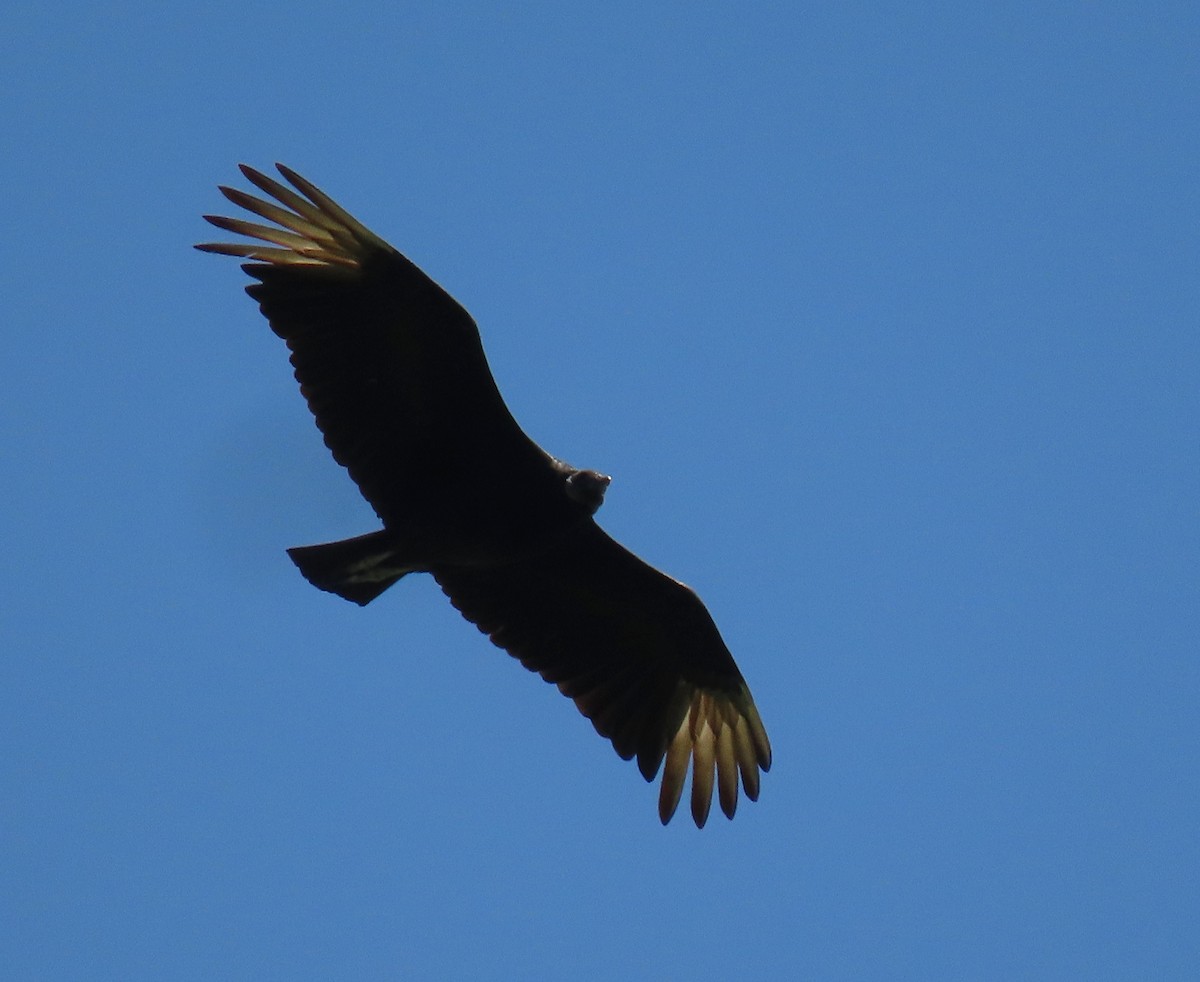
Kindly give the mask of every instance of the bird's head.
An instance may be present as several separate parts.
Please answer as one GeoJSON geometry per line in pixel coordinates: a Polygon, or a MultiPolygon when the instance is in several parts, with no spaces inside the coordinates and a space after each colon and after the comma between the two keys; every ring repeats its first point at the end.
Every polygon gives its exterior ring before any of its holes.
{"type": "Polygon", "coordinates": [[[593,470],[581,469],[570,472],[566,482],[566,490],[569,498],[586,508],[589,514],[595,514],[603,502],[605,492],[612,478],[593,470]]]}

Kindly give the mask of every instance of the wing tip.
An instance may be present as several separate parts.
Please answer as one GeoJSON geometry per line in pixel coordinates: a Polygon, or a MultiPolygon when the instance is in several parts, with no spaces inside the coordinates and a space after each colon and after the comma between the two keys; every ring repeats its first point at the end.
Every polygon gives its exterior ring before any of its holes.
{"type": "MultiPolygon", "coordinates": [[[[682,798],[690,763],[691,779],[690,812],[697,828],[703,828],[710,817],[714,787],[721,812],[730,820],[736,815],[740,787],[748,800],[757,802],[760,791],[760,772],[768,771],[771,761],[770,748],[763,725],[744,685],[736,696],[700,688],[692,694],[666,750],[658,805],[660,821],[665,826],[674,815],[682,798]]],[[[655,772],[661,760],[656,760],[655,772]]]]}
{"type": "Polygon", "coordinates": [[[360,268],[369,255],[378,250],[391,250],[388,245],[329,197],[285,164],[276,163],[277,169],[296,191],[291,190],[260,171],[244,163],[237,166],[244,177],[278,204],[258,198],[226,185],[218,185],[218,189],[230,202],[273,223],[268,225],[215,215],[203,215],[207,222],[228,231],[276,244],[278,248],[264,247],[254,243],[205,243],[197,247],[202,251],[230,255],[252,255],[271,265],[334,266],[360,268]]]}

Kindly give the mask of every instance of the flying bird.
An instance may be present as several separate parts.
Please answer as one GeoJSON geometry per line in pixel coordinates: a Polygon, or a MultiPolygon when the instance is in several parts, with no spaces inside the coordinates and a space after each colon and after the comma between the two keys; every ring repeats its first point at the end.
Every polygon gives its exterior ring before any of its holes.
{"type": "Polygon", "coordinates": [[[257,242],[199,244],[197,249],[249,259],[242,267],[255,282],[245,288],[286,345],[299,387],[335,460],[345,468],[382,523],[383,529],[343,541],[288,549],[288,554],[310,584],[364,606],[408,573],[430,573],[456,608],[495,643],[568,696],[623,759],[633,759],[648,782],[662,769],[658,811],[664,825],[676,811],[691,763],[691,812],[697,827],[707,821],[715,782],[723,814],[734,817],[740,785],[753,801],[772,759],[769,741],[749,690],[705,605],[690,588],[644,562],[605,533],[594,520],[611,478],[553,457],[528,438],[510,413],[489,370],[476,324],[464,308],[416,266],[310,183],[282,164],[277,169],[291,187],[242,164],[242,174],[273,202],[222,185],[227,200],[271,224],[209,215],[207,222],[257,242]]]}

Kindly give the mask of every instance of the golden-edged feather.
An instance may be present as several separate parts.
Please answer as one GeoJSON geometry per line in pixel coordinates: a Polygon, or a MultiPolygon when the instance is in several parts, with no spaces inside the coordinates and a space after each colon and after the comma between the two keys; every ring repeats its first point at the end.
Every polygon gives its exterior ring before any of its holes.
{"type": "Polygon", "coordinates": [[[233,203],[280,226],[276,228],[244,220],[208,215],[203,217],[216,227],[282,247],[261,246],[255,243],[200,243],[196,248],[207,252],[234,256],[277,265],[326,264],[358,268],[364,255],[375,248],[393,252],[391,247],[312,184],[282,164],[276,164],[282,175],[303,193],[304,197],[244,163],[239,167],[249,181],[280,203],[283,207],[230,187],[220,185],[219,190],[233,203]]]}

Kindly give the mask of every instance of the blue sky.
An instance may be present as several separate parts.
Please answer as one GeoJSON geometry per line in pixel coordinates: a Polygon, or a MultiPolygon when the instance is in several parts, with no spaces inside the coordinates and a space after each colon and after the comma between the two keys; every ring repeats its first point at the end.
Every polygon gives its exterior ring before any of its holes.
{"type": "Polygon", "coordinates": [[[7,210],[0,293],[7,371],[0,399],[4,552],[0,588],[0,960],[17,979],[263,979],[1186,978],[1200,958],[1200,664],[1199,206],[1200,13],[1193,3],[1114,4],[359,4],[8,4],[0,18],[0,168],[7,210]],[[309,588],[282,550],[372,530],[373,515],[326,453],[234,262],[192,251],[241,160],[263,168],[277,159],[298,169],[427,270],[477,317],[500,389],[529,434],[556,455],[615,475],[600,520],[614,536],[701,592],[752,686],[776,752],[760,801],[697,832],[682,816],[663,830],[650,788],[563,699],[463,622],[428,579],[404,583],[364,610],[309,588]]]}

